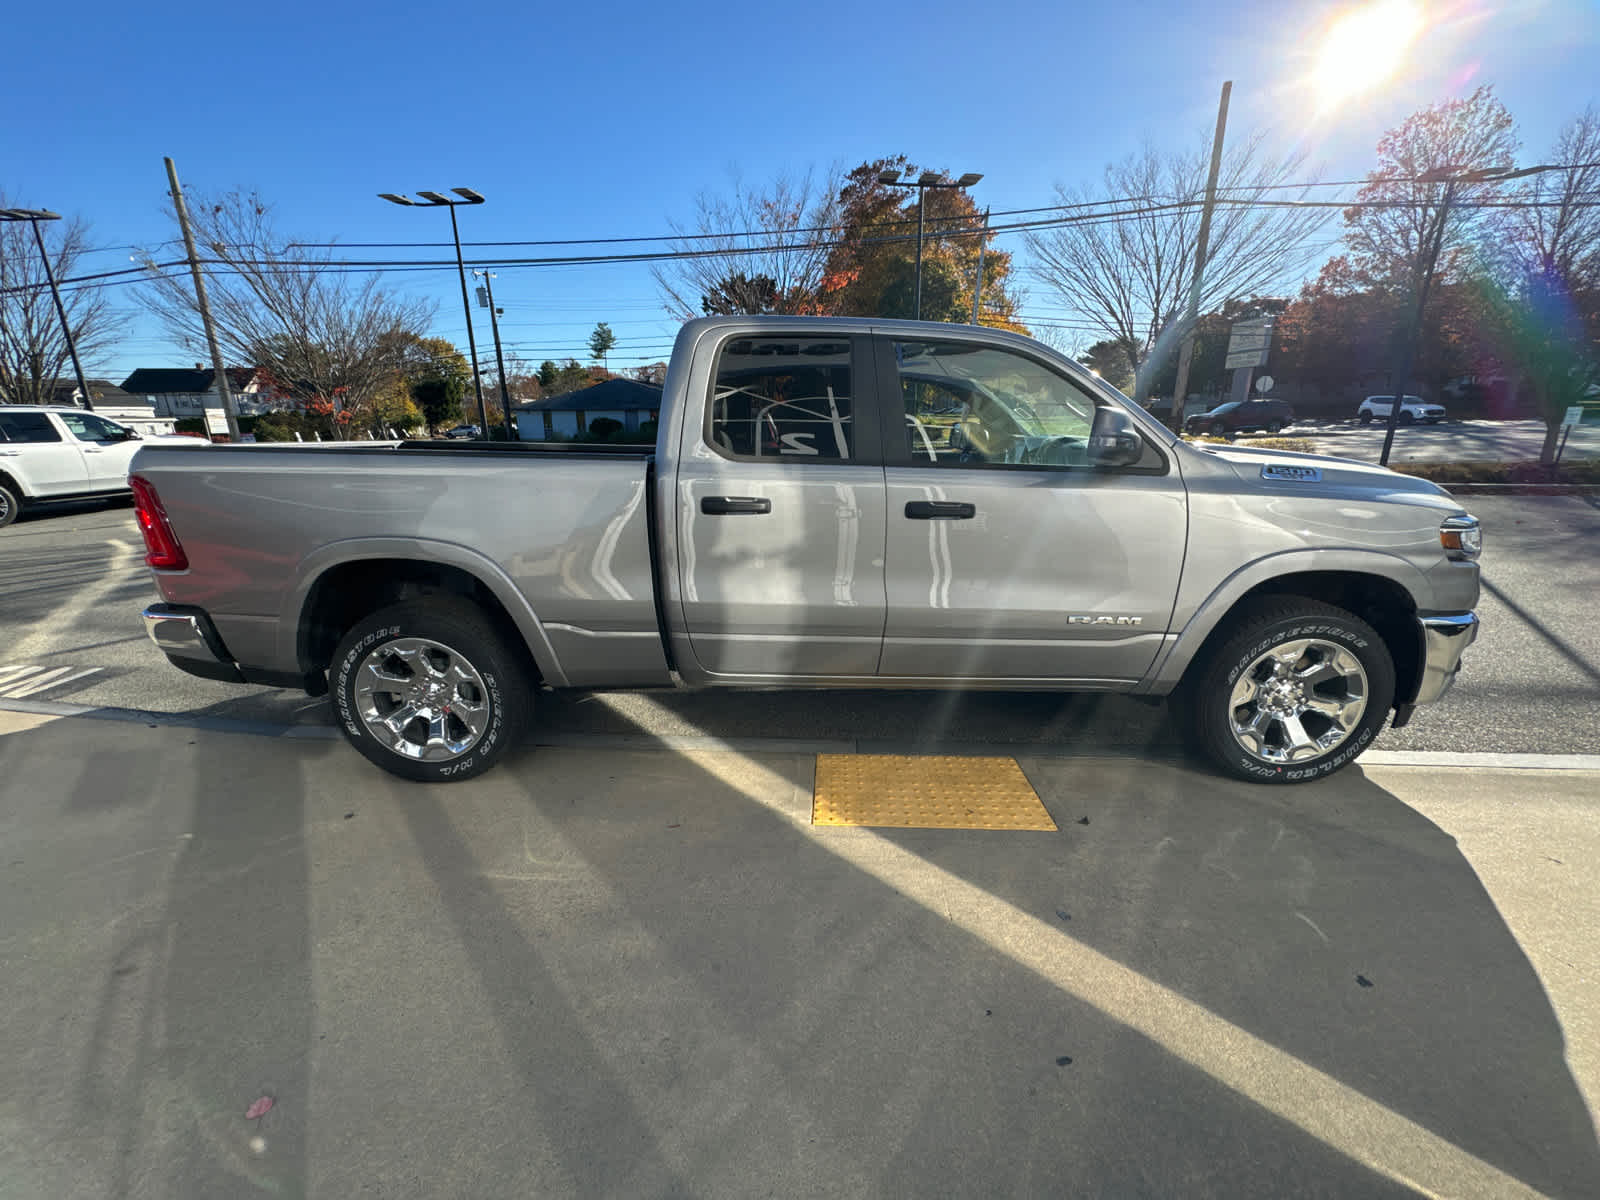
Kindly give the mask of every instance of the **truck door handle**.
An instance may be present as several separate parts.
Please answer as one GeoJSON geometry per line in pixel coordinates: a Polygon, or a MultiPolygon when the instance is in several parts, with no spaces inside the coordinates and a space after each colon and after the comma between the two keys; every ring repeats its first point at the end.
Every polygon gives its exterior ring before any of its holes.
{"type": "Polygon", "coordinates": [[[975,505],[971,503],[944,501],[910,501],[905,505],[905,516],[910,519],[925,520],[941,519],[948,520],[962,520],[975,518],[976,512],[975,505]]]}
{"type": "Polygon", "coordinates": [[[766,514],[771,512],[771,499],[754,497],[708,496],[701,499],[701,512],[708,515],[766,514]]]}

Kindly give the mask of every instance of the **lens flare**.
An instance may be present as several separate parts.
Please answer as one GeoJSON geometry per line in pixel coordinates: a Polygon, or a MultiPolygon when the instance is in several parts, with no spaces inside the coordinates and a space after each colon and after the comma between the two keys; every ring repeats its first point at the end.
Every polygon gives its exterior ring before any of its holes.
{"type": "Polygon", "coordinates": [[[1313,72],[1313,83],[1321,107],[1326,111],[1379,85],[1393,75],[1408,51],[1425,27],[1423,9],[1418,0],[1379,0],[1347,11],[1333,22],[1322,40],[1313,72]]]}

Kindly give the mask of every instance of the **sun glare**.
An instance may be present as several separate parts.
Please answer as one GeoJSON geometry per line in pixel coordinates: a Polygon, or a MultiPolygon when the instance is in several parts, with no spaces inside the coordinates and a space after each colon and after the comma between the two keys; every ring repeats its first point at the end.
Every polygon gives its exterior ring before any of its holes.
{"type": "Polygon", "coordinates": [[[1392,75],[1426,24],[1420,0],[1378,0],[1351,9],[1335,20],[1325,34],[1314,71],[1314,84],[1319,102],[1324,111],[1382,83],[1392,75]]]}

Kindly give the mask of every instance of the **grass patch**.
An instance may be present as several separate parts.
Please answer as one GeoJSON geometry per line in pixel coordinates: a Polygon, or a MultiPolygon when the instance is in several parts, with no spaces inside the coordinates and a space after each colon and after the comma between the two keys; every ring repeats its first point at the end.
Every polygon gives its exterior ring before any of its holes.
{"type": "Polygon", "coordinates": [[[1418,463],[1391,464],[1391,468],[1398,472],[1442,484],[1490,483],[1495,484],[1573,484],[1600,485],[1600,460],[1591,459],[1565,463],[1553,468],[1529,462],[1496,462],[1418,463]]]}
{"type": "Polygon", "coordinates": [[[1183,440],[1193,443],[1228,445],[1237,445],[1246,448],[1256,448],[1314,454],[1317,450],[1314,442],[1305,438],[1281,437],[1249,437],[1240,439],[1236,442],[1224,437],[1212,435],[1185,435],[1183,440]]]}

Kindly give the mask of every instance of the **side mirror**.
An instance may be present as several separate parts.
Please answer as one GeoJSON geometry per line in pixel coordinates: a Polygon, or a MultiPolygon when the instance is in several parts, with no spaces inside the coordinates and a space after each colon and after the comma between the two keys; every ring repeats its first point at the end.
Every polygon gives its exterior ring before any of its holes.
{"type": "Polygon", "coordinates": [[[1097,467],[1121,467],[1137,465],[1143,455],[1143,440],[1132,418],[1120,409],[1107,405],[1097,406],[1088,443],[1087,457],[1090,465],[1097,467]]]}

